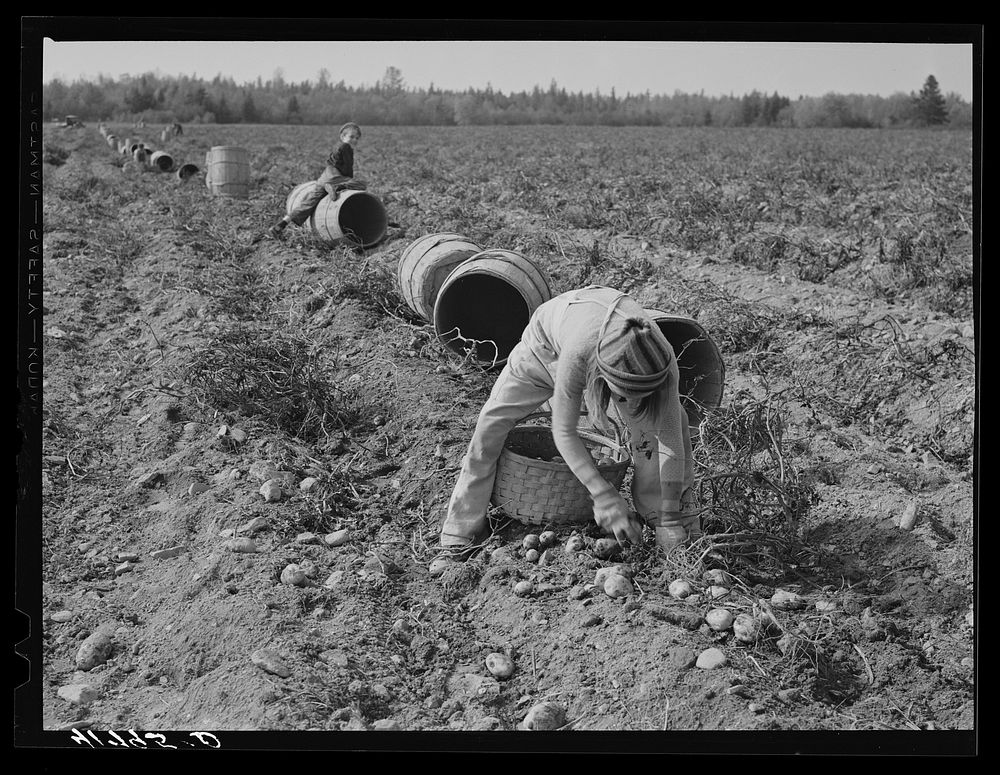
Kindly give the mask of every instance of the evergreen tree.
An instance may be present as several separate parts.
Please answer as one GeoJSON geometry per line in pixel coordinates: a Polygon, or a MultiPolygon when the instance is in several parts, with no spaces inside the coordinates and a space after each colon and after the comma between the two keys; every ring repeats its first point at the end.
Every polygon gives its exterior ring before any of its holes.
{"type": "Polygon", "coordinates": [[[920,93],[915,99],[915,104],[918,120],[927,126],[947,123],[948,113],[945,100],[941,94],[938,83],[934,75],[929,75],[920,93]]]}

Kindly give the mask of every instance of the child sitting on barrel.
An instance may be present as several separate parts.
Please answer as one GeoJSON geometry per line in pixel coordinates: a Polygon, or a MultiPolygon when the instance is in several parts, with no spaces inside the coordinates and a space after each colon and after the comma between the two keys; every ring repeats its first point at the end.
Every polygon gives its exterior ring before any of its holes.
{"type": "Polygon", "coordinates": [[[354,149],[361,137],[361,129],[355,122],[348,122],[341,127],[339,135],[340,141],[339,145],[328,157],[325,169],[309,191],[305,192],[294,208],[270,228],[268,232],[253,241],[258,241],[265,236],[280,239],[290,222],[300,226],[310,217],[318,204],[326,196],[336,197],[343,189],[365,190],[367,186],[365,182],[354,178],[354,149]]]}
{"type": "Polygon", "coordinates": [[[484,532],[499,458],[510,430],[547,400],[551,406],[553,439],[560,455],[592,497],[595,522],[621,541],[640,541],[644,523],[654,529],[656,545],[668,552],[700,536],[699,517],[682,512],[682,497],[693,482],[693,458],[687,415],[680,402],[678,361],[669,342],[641,306],[627,294],[610,288],[590,286],[561,294],[540,305],[532,315],[519,343],[513,348],[482,409],[458,477],[441,530],[440,551],[428,569],[433,577],[442,574],[449,564],[467,558],[484,532]],[[606,429],[611,405],[630,430],[633,465],[632,498],[637,514],[633,514],[616,488],[604,479],[576,429],[584,405],[594,426],[606,429]]]}

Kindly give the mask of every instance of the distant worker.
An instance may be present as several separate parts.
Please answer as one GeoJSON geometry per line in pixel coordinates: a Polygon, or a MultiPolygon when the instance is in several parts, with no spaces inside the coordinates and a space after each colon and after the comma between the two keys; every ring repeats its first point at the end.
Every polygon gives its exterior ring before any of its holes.
{"type": "Polygon", "coordinates": [[[171,129],[172,133],[176,136],[183,135],[183,129],[181,124],[177,122],[173,122],[171,129]]]}
{"type": "Polygon", "coordinates": [[[252,242],[256,243],[267,237],[278,239],[283,238],[285,230],[290,223],[300,226],[310,217],[321,200],[328,195],[335,198],[345,189],[366,190],[368,185],[363,181],[354,178],[354,150],[361,137],[361,128],[355,122],[348,122],[341,127],[339,135],[340,143],[327,159],[325,169],[310,190],[306,191],[290,213],[284,216],[266,232],[255,237],[252,242]]]}

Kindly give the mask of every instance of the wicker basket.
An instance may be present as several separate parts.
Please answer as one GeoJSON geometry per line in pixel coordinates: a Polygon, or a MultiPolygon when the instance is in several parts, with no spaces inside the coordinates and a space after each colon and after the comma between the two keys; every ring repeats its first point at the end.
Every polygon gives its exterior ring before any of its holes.
{"type": "MultiPolygon", "coordinates": [[[[550,427],[545,425],[520,424],[510,431],[499,459],[491,502],[516,521],[533,525],[585,524],[593,519],[593,502],[589,492],[572,472],[567,464],[538,458],[550,458],[558,454],[550,427]]],[[[622,485],[631,462],[630,456],[620,438],[613,440],[589,431],[579,430],[580,438],[591,453],[609,457],[616,462],[597,464],[598,471],[617,489],[622,485]]],[[[538,417],[549,416],[536,414],[525,419],[525,423],[538,417]]]]}

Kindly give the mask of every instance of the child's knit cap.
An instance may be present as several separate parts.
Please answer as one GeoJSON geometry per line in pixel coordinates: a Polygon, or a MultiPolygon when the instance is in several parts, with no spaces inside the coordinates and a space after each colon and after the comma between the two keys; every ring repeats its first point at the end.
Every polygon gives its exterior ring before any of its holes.
{"type": "Polygon", "coordinates": [[[353,122],[346,122],[340,129],[338,136],[343,135],[344,132],[349,129],[355,129],[358,133],[360,137],[361,134],[361,129],[359,125],[353,122]]]}
{"type": "Polygon", "coordinates": [[[644,393],[654,391],[666,381],[673,356],[673,349],[657,325],[639,317],[609,319],[597,344],[597,361],[600,372],[607,382],[623,391],[634,393],[644,393]]]}

